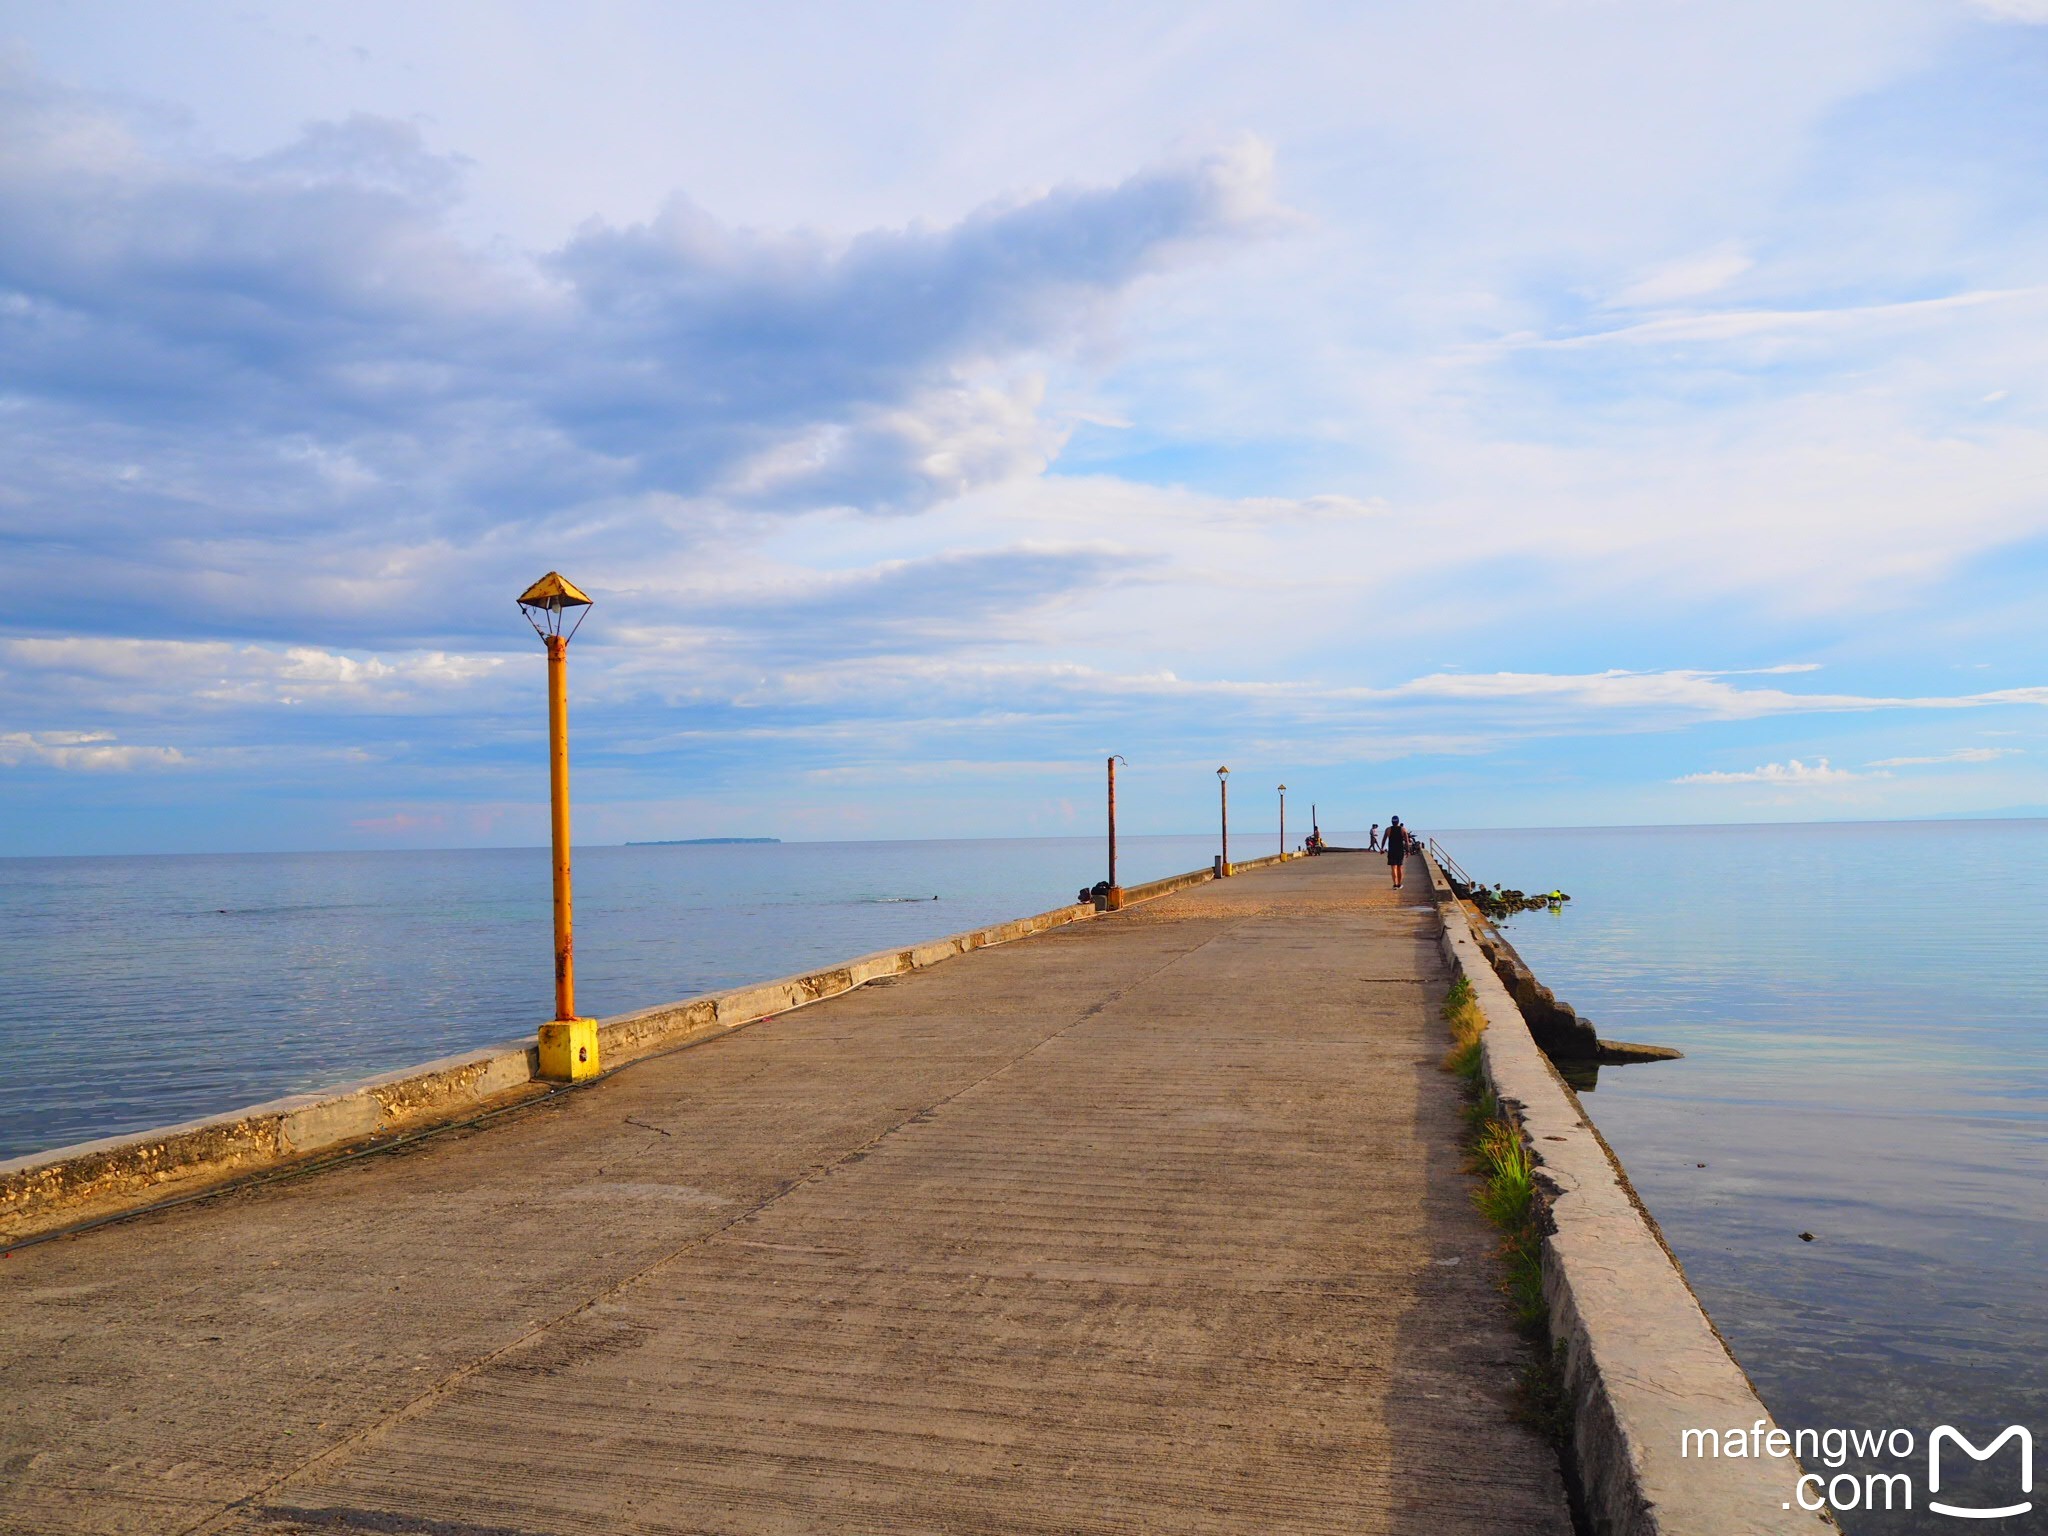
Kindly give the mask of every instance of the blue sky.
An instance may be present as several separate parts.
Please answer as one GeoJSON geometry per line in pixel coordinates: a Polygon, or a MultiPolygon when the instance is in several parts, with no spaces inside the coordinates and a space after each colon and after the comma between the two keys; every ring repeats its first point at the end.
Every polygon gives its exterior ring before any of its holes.
{"type": "Polygon", "coordinates": [[[1402,813],[1425,827],[1789,820],[2048,811],[2048,0],[1424,0],[1358,5],[113,4],[0,4],[0,531],[12,600],[0,622],[0,853],[528,844],[545,838],[541,653],[510,599],[555,566],[599,600],[572,653],[579,837],[873,837],[1093,832],[1103,754],[1122,752],[1131,831],[1201,830],[1225,761],[1248,827],[1283,779],[1339,827],[1402,813]]]}

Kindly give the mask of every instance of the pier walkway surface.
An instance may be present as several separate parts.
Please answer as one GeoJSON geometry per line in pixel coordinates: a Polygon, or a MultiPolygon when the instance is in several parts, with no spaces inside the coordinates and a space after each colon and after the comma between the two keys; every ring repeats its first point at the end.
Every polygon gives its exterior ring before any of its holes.
{"type": "Polygon", "coordinates": [[[18,1251],[0,1265],[0,1529],[10,1533],[339,1532],[469,1536],[727,1532],[1569,1533],[1553,1451],[1510,1417],[1512,1386],[1526,1355],[1494,1287],[1493,1235],[1471,1207],[1437,1003],[1447,979],[1424,881],[1392,894],[1379,860],[1330,856],[1247,874],[867,987],[633,1067],[595,1085],[385,1153],[18,1251]]]}

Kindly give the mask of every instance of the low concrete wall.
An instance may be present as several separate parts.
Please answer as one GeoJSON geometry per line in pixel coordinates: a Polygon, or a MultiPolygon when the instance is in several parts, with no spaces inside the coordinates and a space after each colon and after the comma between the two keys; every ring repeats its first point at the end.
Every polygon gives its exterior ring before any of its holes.
{"type": "MultiPolygon", "coordinates": [[[[400,1136],[549,1091],[537,1078],[537,1049],[530,1039],[521,1037],[320,1093],[293,1096],[200,1120],[68,1146],[0,1162],[0,1243],[130,1211],[385,1138],[400,1136]]],[[[1092,905],[1077,904],[899,949],[875,952],[836,966],[600,1020],[599,1053],[607,1071],[650,1054],[689,1044],[850,990],[878,978],[919,970],[955,956],[1097,917],[1092,905]]],[[[1126,889],[1126,906],[1211,880],[1205,868],[1126,889]]]]}
{"type": "Polygon", "coordinates": [[[1184,889],[1211,881],[1214,877],[1212,869],[1203,869],[1125,888],[1124,899],[1126,905],[1163,896],[1184,889]]]}
{"type": "Polygon", "coordinates": [[[1544,1280],[1552,1338],[1562,1347],[1565,1384],[1572,1408],[1574,1453],[1593,1531],[1601,1536],[1807,1536],[1835,1527],[1826,1517],[1789,1507],[1801,1468],[1795,1460],[1682,1457],[1682,1430],[1775,1427],[1755,1390],[1716,1332],[1610,1150],[1541,1048],[1477,942],[1444,874],[1431,858],[1427,862],[1441,918],[1443,946],[1452,965],[1469,981],[1489,1026],[1482,1035],[1484,1078],[1532,1152],[1545,1205],[1544,1280]]]}
{"type": "Polygon", "coordinates": [[[510,1041],[364,1080],[326,1093],[295,1095],[216,1116],[0,1161],[0,1243],[132,1208],[305,1158],[328,1148],[457,1118],[485,1101],[530,1088],[538,1067],[536,1047],[527,1041],[510,1041]]]}
{"type": "MultiPolygon", "coordinates": [[[[1217,878],[1213,867],[1192,871],[1139,885],[1124,888],[1124,904],[1155,898],[1217,878]]],[[[1240,874],[1276,865],[1305,855],[1295,853],[1284,853],[1242,862],[1233,861],[1230,867],[1231,874],[1240,874]]]]}

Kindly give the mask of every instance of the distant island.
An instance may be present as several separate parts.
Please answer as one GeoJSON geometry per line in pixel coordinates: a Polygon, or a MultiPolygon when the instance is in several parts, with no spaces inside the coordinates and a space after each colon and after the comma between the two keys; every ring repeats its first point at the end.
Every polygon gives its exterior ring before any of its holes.
{"type": "Polygon", "coordinates": [[[661,840],[629,841],[624,846],[693,846],[779,844],[781,839],[773,837],[710,837],[704,838],[661,840]]]}

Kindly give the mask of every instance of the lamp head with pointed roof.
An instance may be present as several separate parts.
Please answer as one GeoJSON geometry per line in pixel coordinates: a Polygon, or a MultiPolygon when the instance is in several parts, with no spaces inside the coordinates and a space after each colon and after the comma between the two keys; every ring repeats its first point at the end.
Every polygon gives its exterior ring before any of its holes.
{"type": "MultiPolygon", "coordinates": [[[[534,583],[515,601],[543,640],[561,635],[564,616],[571,609],[588,609],[593,600],[557,572],[552,571],[534,583]]],[[[583,615],[579,612],[575,624],[569,628],[570,637],[580,625],[583,615]]]]}

